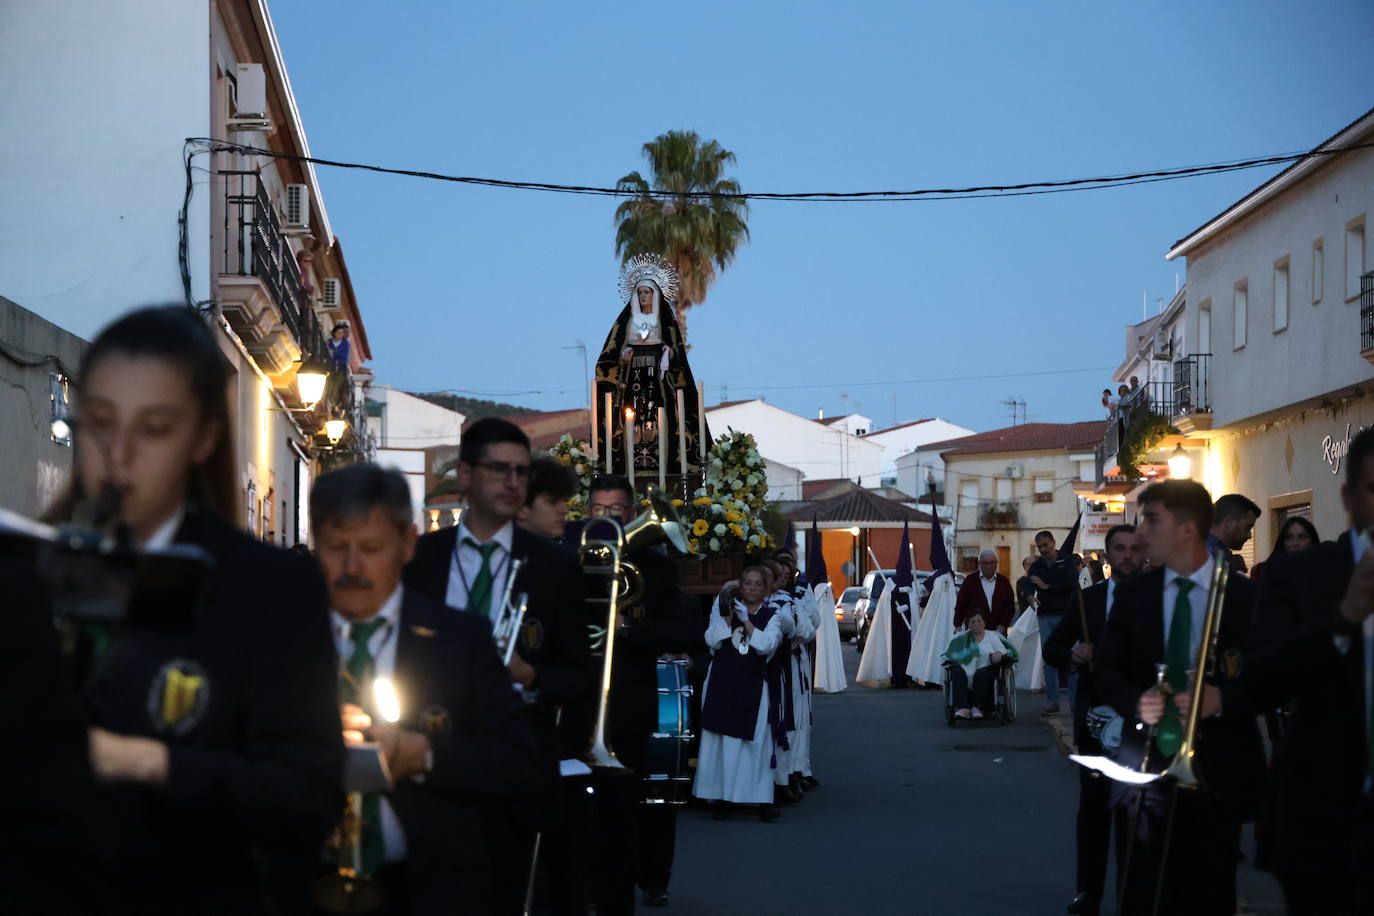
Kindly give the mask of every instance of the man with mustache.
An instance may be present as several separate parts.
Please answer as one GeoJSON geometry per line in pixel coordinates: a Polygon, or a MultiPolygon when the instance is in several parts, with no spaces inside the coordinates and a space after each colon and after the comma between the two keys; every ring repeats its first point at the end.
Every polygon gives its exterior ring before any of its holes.
{"type": "Polygon", "coordinates": [[[482,803],[521,790],[533,777],[536,759],[534,737],[518,717],[519,706],[485,619],[457,613],[401,585],[402,567],[414,555],[416,536],[408,485],[400,473],[360,463],[321,476],[313,488],[309,507],[318,556],[329,586],[332,628],[340,661],[340,698],[345,741],[354,746],[368,739],[380,746],[394,787],[384,794],[364,796],[360,852],[363,872],[376,880],[387,900],[387,913],[494,912],[496,906],[491,863],[482,825],[482,803]],[[383,721],[373,688],[378,678],[393,680],[400,708],[398,721],[383,721]]]}

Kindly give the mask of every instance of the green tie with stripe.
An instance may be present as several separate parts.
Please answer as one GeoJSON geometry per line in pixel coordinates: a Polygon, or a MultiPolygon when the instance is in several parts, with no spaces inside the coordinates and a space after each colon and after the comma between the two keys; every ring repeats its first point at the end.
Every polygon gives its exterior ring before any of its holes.
{"type": "Polygon", "coordinates": [[[491,614],[491,597],[494,576],[490,565],[491,556],[500,545],[494,541],[479,545],[473,538],[464,538],[464,543],[479,551],[482,559],[482,565],[469,590],[467,605],[467,611],[487,616],[491,614]]]}
{"type": "MultiPolygon", "coordinates": [[[[1188,595],[1196,583],[1186,578],[1180,577],[1175,580],[1178,590],[1166,647],[1165,660],[1167,667],[1166,680],[1175,693],[1186,692],[1188,688],[1188,670],[1191,660],[1191,626],[1192,608],[1188,595]]],[[[1180,712],[1171,695],[1166,700],[1164,716],[1159,724],[1156,741],[1160,751],[1167,756],[1173,756],[1181,746],[1183,731],[1180,712]]]]}
{"type": "MultiPolygon", "coordinates": [[[[363,686],[371,681],[375,674],[375,660],[370,649],[370,639],[387,622],[379,617],[368,621],[350,624],[349,636],[354,648],[340,680],[340,694],[342,702],[358,705],[369,712],[371,704],[364,701],[365,693],[363,686]]],[[[381,824],[381,798],[376,793],[363,796],[361,838],[361,866],[365,874],[374,875],[385,859],[385,847],[381,824]]]]}

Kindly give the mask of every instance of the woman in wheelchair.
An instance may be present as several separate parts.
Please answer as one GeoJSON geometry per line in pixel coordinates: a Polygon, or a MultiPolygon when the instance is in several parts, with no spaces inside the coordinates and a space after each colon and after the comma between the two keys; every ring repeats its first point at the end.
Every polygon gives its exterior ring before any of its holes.
{"type": "Polygon", "coordinates": [[[949,675],[955,718],[984,718],[984,710],[992,705],[993,689],[999,668],[1005,663],[1014,663],[1019,659],[1015,650],[998,632],[987,629],[984,614],[972,610],[965,619],[966,629],[955,635],[944,654],[945,664],[949,675]]]}

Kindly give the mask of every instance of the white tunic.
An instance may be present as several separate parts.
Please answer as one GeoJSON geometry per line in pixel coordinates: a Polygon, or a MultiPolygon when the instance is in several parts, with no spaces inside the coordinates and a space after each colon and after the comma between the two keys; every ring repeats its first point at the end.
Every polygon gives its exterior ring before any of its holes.
{"type": "Polygon", "coordinates": [[[791,641],[793,652],[791,658],[793,680],[792,693],[796,731],[788,734],[791,750],[787,754],[787,772],[811,776],[810,756],[812,725],[812,669],[809,644],[816,635],[820,622],[819,606],[811,589],[805,589],[803,594],[794,600],[795,627],[791,641]],[[802,690],[803,683],[808,684],[808,689],[802,690]]]}
{"type": "MultiPolygon", "coordinates": [[[[692,793],[697,797],[740,804],[772,804],[774,796],[772,769],[773,743],[767,716],[769,692],[765,681],[752,739],[747,741],[703,729],[692,793]]],[[[774,613],[765,628],[755,630],[749,641],[749,647],[768,660],[783,643],[783,621],[781,613],[774,613]]],[[[715,651],[736,651],[730,641],[733,623],[714,611],[704,639],[714,655],[715,651]]],[[[736,600],[734,618],[741,623],[747,614],[742,603],[736,600]]],[[[709,670],[702,692],[703,705],[710,689],[711,680],[709,670]]]]}

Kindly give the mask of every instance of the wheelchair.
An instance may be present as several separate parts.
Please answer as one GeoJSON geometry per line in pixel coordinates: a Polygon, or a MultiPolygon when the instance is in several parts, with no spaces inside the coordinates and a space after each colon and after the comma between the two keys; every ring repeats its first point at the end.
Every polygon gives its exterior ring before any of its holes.
{"type": "MultiPolygon", "coordinates": [[[[968,719],[961,721],[999,721],[1003,724],[1015,721],[1017,704],[1016,680],[1017,664],[1005,658],[996,666],[997,672],[993,682],[992,707],[984,709],[985,716],[982,720],[968,719]]],[[[956,706],[954,705],[951,672],[952,667],[960,667],[947,660],[942,663],[942,676],[945,706],[945,716],[947,724],[952,727],[961,720],[955,717],[956,706]]]]}

